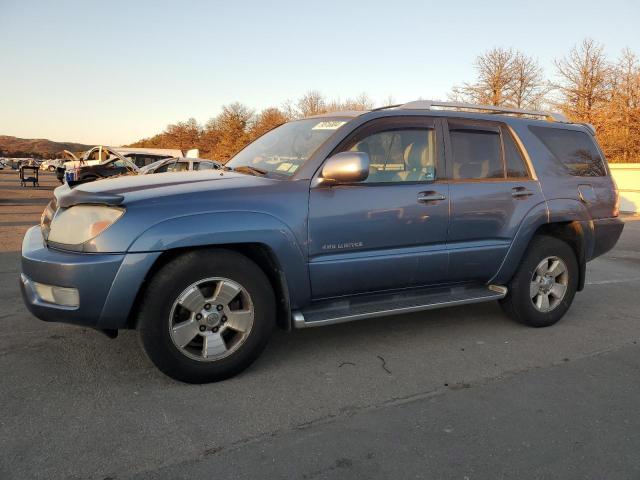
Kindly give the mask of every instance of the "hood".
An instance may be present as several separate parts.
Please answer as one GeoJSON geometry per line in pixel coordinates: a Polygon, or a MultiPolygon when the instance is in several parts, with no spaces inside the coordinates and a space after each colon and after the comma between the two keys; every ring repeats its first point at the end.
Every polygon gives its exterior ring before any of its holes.
{"type": "Polygon", "coordinates": [[[262,185],[269,185],[281,181],[229,171],[212,170],[208,171],[193,171],[143,175],[124,176],[100,180],[80,185],[72,189],[67,184],[57,188],[54,193],[59,206],[64,208],[79,204],[96,204],[117,205],[155,198],[161,198],[204,191],[221,190],[255,187],[262,185]]]}

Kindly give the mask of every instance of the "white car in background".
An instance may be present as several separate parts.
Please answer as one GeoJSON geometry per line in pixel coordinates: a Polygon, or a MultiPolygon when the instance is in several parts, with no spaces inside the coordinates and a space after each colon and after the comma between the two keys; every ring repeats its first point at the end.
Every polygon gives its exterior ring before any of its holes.
{"type": "Polygon", "coordinates": [[[222,164],[216,161],[212,160],[196,158],[177,157],[157,161],[140,169],[139,174],[147,174],[199,170],[207,170],[218,169],[222,167],[222,164]]]}
{"type": "Polygon", "coordinates": [[[49,160],[45,160],[41,162],[39,167],[41,171],[42,170],[43,170],[51,172],[55,172],[56,168],[64,163],[65,160],[61,159],[51,159],[49,160]]]}

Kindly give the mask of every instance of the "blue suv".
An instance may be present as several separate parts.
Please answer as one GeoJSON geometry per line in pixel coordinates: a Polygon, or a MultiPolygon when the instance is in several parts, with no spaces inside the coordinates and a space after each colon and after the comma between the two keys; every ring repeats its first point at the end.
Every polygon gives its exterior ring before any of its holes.
{"type": "Polygon", "coordinates": [[[534,328],[555,324],[569,308],[576,292],[585,288],[585,263],[613,248],[624,226],[618,215],[618,193],[591,126],[569,122],[559,114],[463,104],[419,101],[366,112],[340,112],[289,122],[259,137],[218,170],[133,176],[98,181],[73,188],[61,185],[43,214],[40,226],[29,229],[23,241],[21,286],[26,307],[39,319],[91,326],[115,337],[119,329],[138,328],[146,352],[158,368],[173,378],[194,383],[214,381],[233,376],[251,364],[264,349],[275,324],[284,329],[305,328],[386,315],[497,300],[509,317],[534,328]]]}

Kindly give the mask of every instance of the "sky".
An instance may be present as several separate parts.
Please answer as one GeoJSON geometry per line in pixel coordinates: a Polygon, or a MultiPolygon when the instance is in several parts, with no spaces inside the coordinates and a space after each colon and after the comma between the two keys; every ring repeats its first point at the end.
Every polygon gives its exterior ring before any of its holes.
{"type": "Polygon", "coordinates": [[[586,36],[604,44],[606,53],[613,58],[626,46],[640,55],[640,0],[578,1],[466,1],[388,0],[210,1],[0,0],[0,135],[119,146],[161,132],[168,124],[194,117],[202,123],[219,113],[223,105],[239,100],[256,110],[295,99],[314,88],[330,98],[346,99],[365,92],[380,105],[390,96],[400,103],[421,98],[446,99],[451,87],[474,79],[473,63],[476,56],[493,47],[512,47],[538,59],[548,77],[553,75],[553,59],[563,56],[586,36]]]}

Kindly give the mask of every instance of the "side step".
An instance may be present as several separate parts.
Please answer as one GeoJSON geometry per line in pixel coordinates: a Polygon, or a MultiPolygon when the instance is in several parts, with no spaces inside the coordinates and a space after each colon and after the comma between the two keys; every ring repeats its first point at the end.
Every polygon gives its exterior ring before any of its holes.
{"type": "Polygon", "coordinates": [[[368,318],[407,313],[460,305],[498,300],[504,298],[507,293],[507,288],[503,286],[491,285],[474,285],[472,286],[458,286],[443,288],[426,288],[408,291],[380,294],[369,294],[343,299],[321,301],[299,311],[293,312],[294,328],[298,329],[346,322],[368,318]]]}

